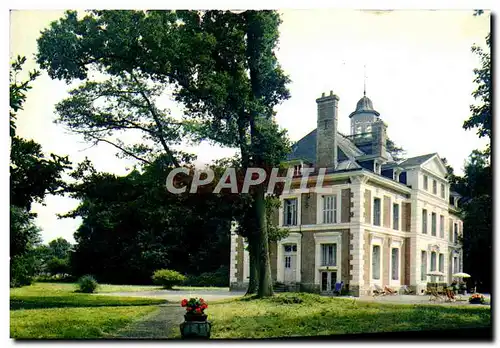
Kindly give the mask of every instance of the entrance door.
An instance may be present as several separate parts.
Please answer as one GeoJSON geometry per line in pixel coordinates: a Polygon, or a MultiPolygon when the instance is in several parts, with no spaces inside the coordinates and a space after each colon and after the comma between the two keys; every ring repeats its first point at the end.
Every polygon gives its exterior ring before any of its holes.
{"type": "Polygon", "coordinates": [[[283,258],[284,266],[284,282],[287,283],[296,282],[296,261],[297,257],[296,252],[297,252],[297,248],[296,244],[288,244],[283,246],[284,248],[284,260],[283,258]]]}
{"type": "Polygon", "coordinates": [[[333,294],[334,288],[335,290],[335,285],[337,281],[337,272],[335,271],[322,271],[321,274],[321,292],[325,294],[333,294]]]}

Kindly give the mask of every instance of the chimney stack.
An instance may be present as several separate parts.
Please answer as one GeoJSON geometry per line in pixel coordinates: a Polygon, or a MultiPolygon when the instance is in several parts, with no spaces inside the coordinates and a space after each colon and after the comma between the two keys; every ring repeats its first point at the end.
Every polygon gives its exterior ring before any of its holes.
{"type": "Polygon", "coordinates": [[[378,156],[383,159],[387,159],[386,153],[387,133],[387,126],[380,118],[372,124],[373,139],[372,144],[373,154],[378,156]]]}
{"type": "Polygon", "coordinates": [[[327,97],[323,92],[321,98],[316,99],[317,107],[317,131],[316,164],[316,168],[337,168],[337,143],[336,139],[337,129],[337,124],[338,104],[339,98],[330,91],[330,93],[327,97]]]}

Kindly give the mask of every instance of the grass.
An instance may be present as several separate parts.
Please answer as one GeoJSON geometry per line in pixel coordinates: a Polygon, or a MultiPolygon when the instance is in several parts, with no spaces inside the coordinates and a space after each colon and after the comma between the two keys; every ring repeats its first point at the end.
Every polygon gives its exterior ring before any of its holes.
{"type": "Polygon", "coordinates": [[[364,302],[348,299],[322,297],[311,294],[296,294],[291,293],[276,295],[272,298],[264,299],[253,299],[245,298],[210,304],[207,313],[212,324],[212,338],[261,338],[366,333],[422,330],[457,329],[464,328],[491,327],[491,308],[486,306],[448,306],[387,304],[364,302]]]}
{"type": "Polygon", "coordinates": [[[165,300],[139,298],[135,297],[123,297],[103,296],[79,293],[74,292],[76,288],[75,284],[43,283],[37,283],[33,285],[15,289],[11,289],[10,298],[10,337],[20,339],[78,339],[103,338],[152,311],[156,309],[158,304],[165,303],[165,300]]]}

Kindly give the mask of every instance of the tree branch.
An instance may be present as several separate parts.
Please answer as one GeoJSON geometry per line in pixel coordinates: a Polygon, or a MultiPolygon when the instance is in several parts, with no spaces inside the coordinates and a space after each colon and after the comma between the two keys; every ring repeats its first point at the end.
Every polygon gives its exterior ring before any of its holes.
{"type": "MultiPolygon", "coordinates": [[[[156,125],[158,129],[157,135],[165,151],[170,158],[175,167],[180,167],[180,166],[166,142],[163,136],[163,128],[159,119],[158,115],[157,115],[153,105],[142,89],[141,94],[145,100],[148,106],[148,108],[155,121],[156,125]]],[[[140,83],[131,70],[130,73],[131,76],[140,87],[140,83]]]]}
{"type": "Polygon", "coordinates": [[[123,152],[128,155],[142,162],[147,164],[152,165],[153,163],[147,160],[136,155],[122,147],[106,139],[100,138],[89,134],[89,136],[95,139],[96,143],[100,142],[104,142],[109,144],[115,147],[123,152]]]}

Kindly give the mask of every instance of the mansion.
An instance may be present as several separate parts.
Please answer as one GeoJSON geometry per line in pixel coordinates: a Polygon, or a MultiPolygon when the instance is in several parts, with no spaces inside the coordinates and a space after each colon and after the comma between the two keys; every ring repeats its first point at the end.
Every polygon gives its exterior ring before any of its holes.
{"type": "MultiPolygon", "coordinates": [[[[357,296],[371,294],[375,285],[388,286],[397,290],[404,284],[420,295],[431,278],[428,272],[435,271],[444,274],[437,280],[450,283],[453,273],[462,271],[463,253],[459,242],[463,229],[458,213],[458,195],[450,191],[446,168],[437,153],[427,154],[400,161],[395,160],[388,149],[387,126],[373,107],[372,101],[364,95],[358,102],[355,110],[349,116],[351,123],[350,135],[342,135],[337,128],[339,98],[331,92],[317,99],[317,128],[295,143],[286,162],[294,168],[294,178],[291,191],[280,196],[281,206],[275,217],[278,225],[290,229],[287,237],[270,245],[271,270],[273,282],[287,284],[298,291],[332,294],[336,283],[342,282],[351,295],[357,296]],[[307,189],[300,190],[301,171],[307,167],[315,169],[308,179],[307,189]],[[316,187],[319,168],[327,168],[321,189],[316,187]]],[[[232,289],[246,289],[249,277],[249,258],[244,238],[231,233],[230,285],[232,289]]]]}

